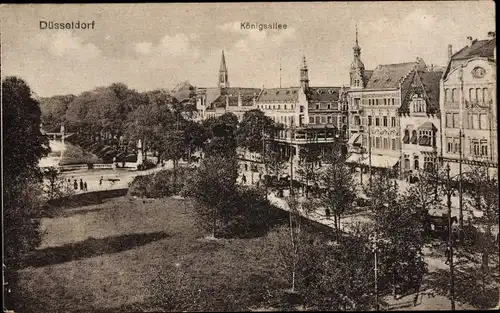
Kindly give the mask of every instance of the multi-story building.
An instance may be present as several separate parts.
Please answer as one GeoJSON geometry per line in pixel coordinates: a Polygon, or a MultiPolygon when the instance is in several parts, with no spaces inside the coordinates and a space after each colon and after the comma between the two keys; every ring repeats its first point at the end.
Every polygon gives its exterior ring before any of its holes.
{"type": "Polygon", "coordinates": [[[411,176],[411,174],[425,169],[429,170],[433,168],[437,165],[437,160],[440,154],[441,145],[440,134],[440,114],[439,109],[440,81],[443,71],[419,71],[415,69],[411,76],[411,80],[408,91],[398,111],[400,120],[400,134],[402,135],[401,154],[401,173],[403,177],[411,176]]]}
{"type": "Polygon", "coordinates": [[[449,164],[453,175],[459,172],[459,163],[463,164],[463,173],[468,171],[468,165],[483,164],[490,166],[494,174],[498,166],[496,82],[496,44],[495,33],[491,31],[489,40],[474,40],[468,36],[468,45],[453,54],[451,44],[448,48],[449,61],[441,80],[441,93],[440,104],[442,120],[442,152],[443,161],[449,164]]]}
{"type": "Polygon", "coordinates": [[[416,62],[382,65],[377,66],[374,71],[366,71],[360,57],[361,51],[356,35],[356,42],[354,48],[354,58],[350,70],[350,87],[348,91],[349,127],[350,136],[348,146],[351,154],[346,161],[362,167],[370,166],[373,168],[394,170],[398,174],[401,154],[401,138],[399,110],[410,89],[412,74],[416,71],[425,72],[427,68],[422,58],[417,58],[416,62]]]}

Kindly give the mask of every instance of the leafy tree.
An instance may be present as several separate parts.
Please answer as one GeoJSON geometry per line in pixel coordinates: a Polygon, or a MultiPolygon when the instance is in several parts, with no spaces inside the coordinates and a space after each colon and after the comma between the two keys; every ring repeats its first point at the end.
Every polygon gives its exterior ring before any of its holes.
{"type": "Polygon", "coordinates": [[[197,204],[196,208],[198,213],[199,220],[204,227],[211,230],[212,237],[215,238],[218,232],[217,225],[221,223],[230,210],[236,190],[237,168],[237,163],[235,158],[228,158],[218,155],[210,156],[204,159],[190,181],[188,186],[187,195],[193,198],[197,204]]]}
{"type": "Polygon", "coordinates": [[[60,175],[59,171],[55,167],[50,167],[44,171],[44,177],[46,182],[45,185],[45,193],[48,200],[58,199],[59,198],[70,195],[74,193],[74,189],[72,188],[71,184],[68,183],[64,177],[60,175]]]}
{"type": "Polygon", "coordinates": [[[216,118],[208,119],[204,124],[209,134],[209,138],[205,147],[205,151],[207,155],[220,156],[232,158],[236,159],[236,153],[237,143],[235,135],[238,123],[237,118],[233,113],[226,113],[216,118]]]}
{"type": "MultiPolygon", "coordinates": [[[[48,139],[42,135],[40,129],[41,117],[40,103],[33,98],[30,88],[24,80],[16,77],[6,77],[2,82],[2,109],[3,142],[9,147],[3,151],[3,181],[8,183],[3,184],[3,220],[4,242],[4,263],[7,268],[5,280],[13,287],[14,298],[18,295],[16,271],[25,256],[34,250],[41,243],[41,235],[39,230],[41,197],[40,193],[42,174],[38,166],[38,161],[49,153],[48,139]]],[[[12,301],[16,305],[23,300],[17,299],[12,301]]]]}
{"type": "Polygon", "coordinates": [[[247,149],[251,152],[258,152],[262,153],[263,144],[262,143],[264,135],[273,136],[276,129],[274,121],[260,110],[254,109],[255,110],[246,111],[243,116],[242,120],[236,134],[238,145],[247,149]]]}
{"type": "Polygon", "coordinates": [[[76,97],[73,95],[65,95],[61,96],[56,96],[44,98],[40,98],[40,105],[42,116],[42,121],[44,130],[49,131],[55,130],[59,130],[61,125],[65,123],[65,115],[69,105],[74,99],[76,97]]]}
{"type": "Polygon", "coordinates": [[[334,222],[337,235],[337,242],[339,238],[341,216],[351,209],[356,196],[356,188],[353,174],[347,165],[340,160],[340,154],[332,150],[332,155],[331,160],[320,177],[320,181],[324,187],[324,190],[321,195],[321,202],[325,208],[329,209],[334,218],[334,222]]]}

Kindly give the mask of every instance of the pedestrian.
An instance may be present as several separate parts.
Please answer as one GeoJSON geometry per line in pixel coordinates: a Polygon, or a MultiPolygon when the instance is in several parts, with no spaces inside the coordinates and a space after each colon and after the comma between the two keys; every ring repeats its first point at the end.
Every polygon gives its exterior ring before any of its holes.
{"type": "Polygon", "coordinates": [[[102,186],[103,177],[102,175],[99,181],[99,185],[102,186]]]}
{"type": "Polygon", "coordinates": [[[82,190],[83,192],[84,187],[82,178],[81,180],[80,178],[80,190],[82,190]]]}
{"type": "Polygon", "coordinates": [[[76,178],[74,181],[74,190],[78,190],[78,184],[76,178]]]}
{"type": "Polygon", "coordinates": [[[450,249],[448,245],[446,248],[445,254],[446,258],[446,260],[445,264],[448,265],[450,262],[450,249]]]}
{"type": "Polygon", "coordinates": [[[245,185],[247,181],[246,178],[246,177],[243,173],[242,177],[242,181],[245,185]]]}
{"type": "Polygon", "coordinates": [[[88,191],[87,184],[86,180],[84,183],[84,190],[87,191],[88,191]]]}

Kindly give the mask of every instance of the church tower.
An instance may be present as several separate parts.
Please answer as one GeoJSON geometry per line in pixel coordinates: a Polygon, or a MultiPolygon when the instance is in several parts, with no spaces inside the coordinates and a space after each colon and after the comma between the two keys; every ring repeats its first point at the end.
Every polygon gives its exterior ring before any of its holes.
{"type": "Polygon", "coordinates": [[[365,67],[360,58],[361,53],[361,49],[358,43],[358,31],[356,25],[356,37],[355,44],[353,48],[354,59],[351,64],[350,71],[350,83],[351,89],[356,89],[364,87],[364,79],[363,81],[365,67]]]}
{"type": "Polygon", "coordinates": [[[307,67],[305,55],[303,57],[303,61],[300,70],[300,81],[302,89],[307,90],[309,87],[308,70],[307,67]]]}
{"type": "Polygon", "coordinates": [[[228,76],[228,72],[225,60],[224,52],[222,49],[222,55],[219,73],[219,77],[218,86],[221,88],[228,88],[229,86],[228,76]]]}

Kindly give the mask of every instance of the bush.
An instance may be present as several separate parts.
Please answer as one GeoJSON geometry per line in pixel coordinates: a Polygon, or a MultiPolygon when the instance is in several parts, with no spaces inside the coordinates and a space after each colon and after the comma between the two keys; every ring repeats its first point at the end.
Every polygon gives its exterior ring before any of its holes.
{"type": "Polygon", "coordinates": [[[153,179],[153,174],[149,175],[141,176],[136,176],[130,185],[129,192],[130,195],[140,197],[149,197],[149,189],[152,183],[153,179]]]}
{"type": "Polygon", "coordinates": [[[153,162],[149,160],[144,160],[143,163],[138,166],[138,170],[147,170],[156,167],[156,164],[153,162]]]}
{"type": "Polygon", "coordinates": [[[154,174],[143,176],[136,176],[130,186],[129,193],[133,196],[153,198],[157,198],[168,197],[176,194],[180,194],[182,190],[185,190],[185,187],[188,182],[188,178],[193,170],[189,168],[179,168],[177,171],[177,183],[174,183],[174,173],[173,169],[162,170],[154,174]]]}

